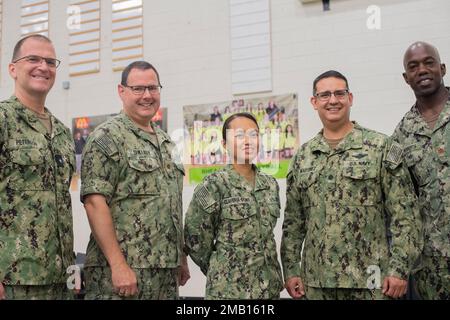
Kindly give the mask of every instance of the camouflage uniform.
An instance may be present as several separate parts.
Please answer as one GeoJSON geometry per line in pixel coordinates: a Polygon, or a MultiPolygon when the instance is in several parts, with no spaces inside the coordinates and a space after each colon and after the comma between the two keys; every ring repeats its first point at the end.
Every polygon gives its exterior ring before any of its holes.
{"type": "Polygon", "coordinates": [[[407,280],[411,265],[420,252],[422,243],[419,230],[421,226],[417,202],[412,189],[412,184],[402,161],[402,151],[399,145],[390,143],[387,137],[379,133],[364,128],[355,123],[353,130],[335,149],[331,149],[321,133],[301,147],[292,161],[288,175],[287,198],[281,252],[285,278],[300,276],[306,286],[315,288],[368,289],[372,272],[367,270],[371,266],[379,267],[381,277],[376,286],[381,285],[385,276],[393,276],[407,280]],[[389,247],[387,228],[389,224],[392,240],[389,247]]]}
{"type": "Polygon", "coordinates": [[[318,288],[306,286],[305,289],[305,295],[304,300],[388,300],[388,297],[384,296],[381,289],[369,290],[365,289],[331,288],[318,288]]]}
{"type": "Polygon", "coordinates": [[[280,215],[279,190],[276,180],[256,169],[255,188],[251,187],[230,165],[221,170],[210,175],[196,188],[192,202],[186,215],[185,230],[186,251],[207,277],[206,292],[206,299],[278,299],[283,286],[280,266],[277,257],[277,253],[273,230],[280,215]]]}
{"type": "Polygon", "coordinates": [[[15,96],[9,99],[0,103],[0,240],[7,249],[1,251],[0,278],[6,286],[7,299],[29,299],[38,298],[59,299],[61,295],[48,293],[34,295],[33,292],[45,292],[45,287],[62,285],[66,283],[66,269],[75,262],[73,250],[73,235],[71,201],[69,190],[71,178],[75,168],[74,144],[70,131],[52,115],[52,135],[48,134],[46,129],[34,113],[21,104],[15,96]],[[26,288],[31,285],[35,288],[26,288]]]}
{"type": "Polygon", "coordinates": [[[97,268],[91,268],[90,267],[85,279],[86,283],[87,300],[164,300],[178,298],[177,269],[159,269],[155,268],[149,269],[135,269],[139,291],[137,295],[125,298],[114,292],[111,282],[111,272],[110,268],[99,267],[97,268]]]}
{"type": "Polygon", "coordinates": [[[415,105],[407,114],[406,114],[394,132],[393,138],[404,147],[405,159],[413,180],[416,191],[419,196],[419,204],[424,224],[424,233],[425,241],[424,250],[420,259],[422,269],[415,277],[418,283],[419,293],[426,299],[450,299],[450,171],[449,167],[450,161],[450,99],[446,105],[433,130],[428,126],[415,105]]]}
{"type": "MultiPolygon", "coordinates": [[[[119,245],[129,266],[139,275],[138,269],[174,269],[181,265],[182,245],[182,194],[184,170],[182,164],[172,156],[175,146],[166,133],[155,127],[158,145],[151,139],[150,135],[137,127],[127,115],[121,114],[101,125],[91,134],[85,147],[83,157],[81,198],[94,193],[104,195],[110,209],[119,245]]],[[[109,270],[95,270],[95,268],[107,268],[108,264],[106,258],[92,236],[87,251],[85,266],[86,278],[101,280],[95,275],[102,274],[108,277],[109,284],[112,286],[109,270]]],[[[87,298],[99,297],[100,292],[89,292],[89,288],[100,288],[101,284],[87,283],[87,298]]],[[[148,279],[138,279],[142,283],[148,279]]],[[[173,288],[165,288],[174,292],[173,288]]]]}

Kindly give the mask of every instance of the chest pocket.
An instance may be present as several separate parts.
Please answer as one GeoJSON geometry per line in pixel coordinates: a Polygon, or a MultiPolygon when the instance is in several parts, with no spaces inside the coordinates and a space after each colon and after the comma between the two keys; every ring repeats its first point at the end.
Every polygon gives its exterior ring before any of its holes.
{"type": "Polygon", "coordinates": [[[274,228],[280,216],[280,205],[278,197],[268,196],[264,202],[259,204],[260,208],[262,223],[267,229],[266,233],[268,235],[272,234],[274,228]]]}
{"type": "Polygon", "coordinates": [[[128,155],[129,176],[127,177],[129,181],[128,185],[128,189],[130,196],[134,197],[138,196],[159,195],[159,185],[158,180],[161,176],[160,171],[160,167],[159,163],[157,159],[146,156],[138,156],[131,154],[128,155]]]}
{"type": "Polygon", "coordinates": [[[222,225],[221,229],[222,231],[220,237],[224,241],[230,243],[246,243],[254,240],[254,238],[258,235],[256,227],[256,218],[255,220],[256,210],[248,203],[235,203],[237,204],[232,204],[222,207],[222,225]]]}
{"type": "Polygon", "coordinates": [[[305,170],[305,172],[302,172],[297,176],[296,185],[299,190],[301,199],[302,205],[305,208],[317,206],[319,202],[319,192],[318,183],[319,175],[316,170],[305,170]]]}
{"type": "MultiPolygon", "coordinates": [[[[431,179],[432,175],[432,169],[427,164],[426,157],[426,153],[432,154],[432,150],[431,150],[425,146],[411,146],[406,148],[405,153],[405,162],[410,170],[413,174],[415,180],[419,186],[423,186],[429,183],[431,179]]],[[[428,163],[432,163],[431,161],[428,163]]]]}
{"type": "Polygon", "coordinates": [[[55,154],[57,172],[56,177],[57,180],[64,185],[69,185],[76,168],[76,163],[74,149],[69,146],[63,146],[58,150],[55,149],[55,154]]]}
{"type": "Polygon", "coordinates": [[[11,150],[10,154],[12,166],[11,174],[9,176],[9,181],[8,185],[11,189],[19,191],[40,191],[49,190],[51,187],[48,175],[48,169],[45,160],[44,154],[38,148],[26,148],[22,149],[11,150]]]}
{"type": "Polygon", "coordinates": [[[176,163],[175,166],[177,170],[176,171],[176,177],[178,185],[179,191],[180,192],[182,192],[183,188],[183,181],[185,174],[184,166],[180,163],[181,164],[176,163]]]}
{"type": "Polygon", "coordinates": [[[365,164],[363,165],[359,165],[352,161],[345,163],[344,162],[342,176],[343,174],[343,182],[340,188],[342,188],[342,200],[349,205],[364,206],[368,206],[375,205],[379,194],[380,194],[379,187],[377,183],[377,175],[378,169],[376,165],[365,164]]]}

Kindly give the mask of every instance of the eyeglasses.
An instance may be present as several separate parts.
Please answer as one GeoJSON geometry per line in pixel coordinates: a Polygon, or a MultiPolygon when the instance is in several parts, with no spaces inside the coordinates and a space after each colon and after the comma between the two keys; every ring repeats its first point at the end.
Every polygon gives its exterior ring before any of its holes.
{"type": "Polygon", "coordinates": [[[257,131],[251,131],[246,133],[237,131],[239,132],[237,132],[235,133],[234,138],[237,140],[244,140],[245,136],[246,137],[250,139],[257,139],[259,136],[259,132],[257,131]]]}
{"type": "Polygon", "coordinates": [[[333,94],[337,99],[341,100],[345,98],[349,92],[348,88],[344,90],[337,90],[333,92],[328,91],[317,93],[315,95],[319,100],[323,101],[327,101],[332,98],[331,97],[333,94]]]}
{"type": "Polygon", "coordinates": [[[126,85],[123,87],[129,88],[133,94],[138,95],[144,95],[146,91],[147,90],[148,90],[150,94],[159,94],[162,88],[162,86],[160,85],[140,86],[130,86],[126,85]]]}
{"type": "Polygon", "coordinates": [[[45,61],[48,67],[56,69],[60,65],[61,61],[57,59],[53,58],[47,58],[35,55],[30,55],[18,59],[12,62],[15,63],[24,60],[31,64],[35,65],[39,65],[44,61],[45,61]]]}

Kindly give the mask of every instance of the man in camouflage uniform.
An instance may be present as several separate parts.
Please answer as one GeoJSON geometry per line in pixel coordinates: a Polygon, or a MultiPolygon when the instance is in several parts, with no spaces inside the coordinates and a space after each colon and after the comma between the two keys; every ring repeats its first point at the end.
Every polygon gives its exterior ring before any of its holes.
{"type": "Polygon", "coordinates": [[[69,130],[45,108],[46,96],[54,84],[57,66],[59,65],[52,42],[44,36],[34,35],[20,40],[15,47],[12,61],[9,66],[9,72],[15,83],[15,93],[11,98],[0,103],[0,242],[6,249],[1,249],[0,270],[0,299],[63,299],[71,297],[66,285],[66,271],[69,266],[74,264],[71,201],[69,190],[70,182],[75,167],[74,144],[69,130]]]}
{"type": "Polygon", "coordinates": [[[450,171],[449,167],[450,159],[450,103],[449,88],[445,87],[443,80],[446,70],[445,65],[441,63],[440,57],[436,48],[429,44],[420,41],[411,45],[407,50],[404,57],[405,79],[412,89],[417,99],[416,103],[400,122],[395,131],[393,138],[404,146],[405,160],[411,174],[415,189],[419,197],[419,203],[424,225],[424,233],[425,243],[419,265],[421,269],[415,276],[420,294],[424,299],[450,299],[450,171]]]}
{"type": "Polygon", "coordinates": [[[412,262],[416,259],[421,249],[420,228],[421,224],[411,180],[402,161],[402,150],[400,146],[390,142],[385,135],[362,127],[349,120],[353,97],[349,91],[347,79],[337,71],[328,71],[314,80],[314,96],[310,99],[324,126],[323,131],[301,147],[292,161],[288,175],[287,198],[281,252],[287,291],[293,298],[300,298],[305,295],[309,299],[382,299],[386,297],[398,298],[404,295],[412,262]]]}
{"type": "Polygon", "coordinates": [[[283,286],[280,266],[278,261],[276,244],[273,231],[280,215],[279,190],[276,180],[256,169],[255,189],[234,170],[232,165],[228,165],[224,169],[210,175],[196,188],[193,199],[186,215],[185,237],[186,249],[193,260],[207,277],[205,299],[278,299],[283,286]]]}
{"type": "Polygon", "coordinates": [[[140,61],[131,64],[123,71],[122,82],[117,88],[123,104],[123,113],[100,126],[92,133],[85,147],[83,156],[81,197],[86,209],[92,230],[92,235],[87,250],[85,269],[87,299],[176,299],[178,295],[178,284],[184,285],[189,277],[186,259],[182,251],[182,193],[184,169],[179,159],[175,159],[175,146],[166,133],[152,125],[151,121],[160,106],[160,85],[159,76],[155,68],[147,62],[140,61]]]}

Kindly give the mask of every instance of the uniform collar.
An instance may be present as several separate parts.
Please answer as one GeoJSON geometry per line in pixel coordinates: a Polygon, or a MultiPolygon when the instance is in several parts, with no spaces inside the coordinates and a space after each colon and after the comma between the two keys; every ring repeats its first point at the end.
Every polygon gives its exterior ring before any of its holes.
{"type": "MultiPolygon", "coordinates": [[[[230,164],[225,167],[225,172],[227,172],[230,177],[230,183],[237,188],[244,189],[248,191],[254,191],[250,184],[246,182],[245,178],[240,175],[235,170],[231,164],[230,164]]],[[[255,178],[255,191],[265,190],[270,188],[266,177],[257,166],[253,165],[256,173],[255,178]]]]}
{"type": "MultiPolygon", "coordinates": [[[[146,132],[138,127],[133,120],[131,120],[122,110],[120,114],[119,113],[119,118],[123,124],[137,136],[153,144],[154,144],[149,137],[149,133],[146,132]]],[[[154,123],[150,123],[153,129],[156,134],[158,141],[161,145],[166,141],[169,141],[169,139],[165,133],[161,129],[157,128],[152,124],[154,123]]],[[[159,146],[154,146],[157,147],[159,146]]]]}
{"type": "Polygon", "coordinates": [[[334,153],[343,152],[352,149],[358,149],[362,148],[363,144],[363,129],[357,122],[353,122],[354,127],[346,137],[339,144],[336,149],[332,150],[323,135],[323,130],[317,135],[312,140],[310,145],[313,152],[334,153]]]}
{"type": "MultiPolygon", "coordinates": [[[[22,104],[18,98],[14,94],[9,100],[13,105],[14,109],[21,118],[31,127],[36,131],[47,137],[48,133],[42,125],[35,113],[22,104]]],[[[45,107],[45,111],[50,117],[52,128],[52,137],[57,135],[64,131],[64,129],[58,122],[51,112],[45,107]]]]}
{"type": "MultiPolygon", "coordinates": [[[[450,96],[436,123],[434,129],[431,129],[427,124],[423,118],[417,106],[417,101],[413,106],[410,111],[406,115],[404,119],[405,124],[404,129],[409,133],[418,133],[424,135],[430,135],[437,130],[438,130],[449,122],[450,122],[450,96]]],[[[450,88],[446,89],[450,91],[450,88]]]]}

